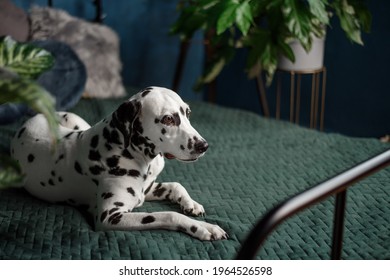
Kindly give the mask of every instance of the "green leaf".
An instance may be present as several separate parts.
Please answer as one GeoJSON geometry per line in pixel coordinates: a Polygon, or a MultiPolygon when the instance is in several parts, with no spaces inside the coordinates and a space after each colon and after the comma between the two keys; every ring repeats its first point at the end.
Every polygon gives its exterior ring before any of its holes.
{"type": "Polygon", "coordinates": [[[55,142],[58,138],[58,120],[55,111],[55,99],[44,89],[34,82],[26,78],[17,76],[5,69],[0,67],[0,104],[11,103],[24,103],[36,111],[44,114],[48,122],[51,131],[53,135],[53,139],[55,142]]]}
{"type": "Polygon", "coordinates": [[[54,59],[52,55],[44,49],[40,48],[34,46],[29,44],[19,43],[14,41],[11,37],[7,36],[0,38],[0,67],[5,67],[18,74],[23,77],[35,79],[36,78],[45,71],[52,67],[54,63],[54,59]]]}
{"type": "Polygon", "coordinates": [[[244,44],[249,47],[249,51],[246,70],[247,69],[250,78],[252,78],[261,71],[264,70],[266,74],[267,82],[267,87],[271,84],[273,77],[277,67],[278,57],[279,54],[278,49],[279,51],[278,45],[273,42],[271,34],[269,30],[263,30],[259,29],[249,35],[244,42],[244,44]]]}
{"type": "Polygon", "coordinates": [[[356,17],[356,13],[354,8],[355,7],[351,5],[345,0],[337,1],[332,4],[339,18],[341,27],[344,31],[349,39],[354,42],[363,46],[363,42],[361,38],[361,26],[359,21],[356,17]]]}
{"type": "Polygon", "coordinates": [[[297,38],[305,49],[308,52],[311,48],[312,41],[311,32],[311,21],[310,14],[306,5],[302,1],[292,0],[285,0],[282,10],[284,15],[287,27],[289,31],[293,36],[293,37],[297,38]]]}
{"type": "Polygon", "coordinates": [[[8,187],[22,184],[24,179],[24,176],[18,163],[14,160],[8,156],[4,155],[0,155],[0,189],[2,189],[8,187]]]}
{"type": "Polygon", "coordinates": [[[282,54],[287,57],[290,61],[294,63],[295,61],[295,56],[293,51],[290,46],[290,45],[285,42],[281,40],[279,40],[278,43],[278,45],[282,54]]]}
{"type": "Polygon", "coordinates": [[[236,17],[235,21],[236,23],[238,28],[239,28],[243,35],[247,35],[248,32],[250,27],[253,22],[251,7],[248,1],[246,1],[241,4],[238,7],[236,11],[236,17]]]}
{"type": "Polygon", "coordinates": [[[236,18],[235,14],[237,9],[240,5],[236,2],[231,0],[224,2],[222,7],[223,7],[222,13],[220,15],[217,21],[217,35],[218,35],[222,34],[225,30],[231,27],[232,27],[235,22],[236,18]]]}
{"type": "Polygon", "coordinates": [[[322,24],[327,25],[329,22],[329,18],[327,10],[326,11],[327,0],[307,0],[310,8],[310,12],[312,13],[314,17],[318,19],[322,24]]]}

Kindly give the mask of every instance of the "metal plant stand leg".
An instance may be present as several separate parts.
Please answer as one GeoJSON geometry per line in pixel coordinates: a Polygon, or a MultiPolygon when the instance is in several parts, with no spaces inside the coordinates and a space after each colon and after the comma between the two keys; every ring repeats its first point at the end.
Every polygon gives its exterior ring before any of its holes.
{"type": "Polygon", "coordinates": [[[266,91],[264,85],[263,79],[261,73],[257,75],[256,80],[257,87],[257,91],[259,95],[260,105],[262,106],[263,114],[266,117],[270,117],[270,115],[267,98],[266,97],[266,91]]]}
{"type": "Polygon", "coordinates": [[[294,122],[299,125],[300,120],[302,92],[301,94],[302,86],[302,75],[311,75],[311,85],[310,108],[310,123],[309,127],[313,129],[317,129],[319,123],[319,128],[322,132],[324,128],[325,106],[326,82],[326,67],[320,68],[322,69],[311,71],[291,71],[277,70],[276,98],[276,109],[275,118],[280,120],[281,116],[282,81],[282,76],[285,72],[290,75],[290,95],[289,118],[290,122],[294,122]]]}

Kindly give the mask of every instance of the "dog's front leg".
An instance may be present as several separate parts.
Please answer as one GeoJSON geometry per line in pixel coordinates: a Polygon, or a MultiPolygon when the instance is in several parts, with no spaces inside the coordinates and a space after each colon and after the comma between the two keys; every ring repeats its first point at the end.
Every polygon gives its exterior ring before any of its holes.
{"type": "Polygon", "coordinates": [[[154,212],[150,213],[140,212],[122,212],[118,211],[111,214],[111,216],[107,216],[103,221],[99,221],[101,230],[150,230],[161,229],[177,231],[181,231],[201,240],[216,240],[227,239],[227,233],[217,225],[215,225],[205,222],[192,219],[182,214],[168,211],[166,212],[154,212]]]}
{"type": "Polygon", "coordinates": [[[202,205],[192,199],[184,187],[180,183],[174,182],[167,182],[165,183],[153,183],[149,188],[145,190],[145,200],[149,201],[158,200],[162,200],[166,199],[179,204],[185,214],[196,216],[202,216],[206,213],[202,205]]]}
{"type": "Polygon", "coordinates": [[[227,234],[219,226],[200,221],[194,220],[182,214],[174,212],[157,212],[151,213],[131,212],[141,202],[140,198],[143,194],[137,189],[132,187],[128,180],[124,181],[120,180],[106,180],[98,187],[97,197],[96,230],[142,230],[161,229],[181,231],[201,240],[218,240],[227,238],[227,234]]]}

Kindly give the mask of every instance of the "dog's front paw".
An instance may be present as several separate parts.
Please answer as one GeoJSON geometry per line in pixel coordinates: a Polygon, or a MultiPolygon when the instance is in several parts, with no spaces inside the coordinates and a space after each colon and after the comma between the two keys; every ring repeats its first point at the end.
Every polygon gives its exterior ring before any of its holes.
{"type": "Polygon", "coordinates": [[[184,213],[188,215],[197,216],[203,216],[205,215],[205,211],[203,206],[195,201],[193,200],[189,200],[185,201],[181,201],[181,208],[184,213]]]}
{"type": "Polygon", "coordinates": [[[213,241],[217,240],[228,239],[229,237],[227,233],[221,228],[217,225],[211,224],[206,222],[198,221],[200,226],[196,227],[196,226],[191,227],[191,231],[195,237],[201,240],[208,241],[213,241]]]}

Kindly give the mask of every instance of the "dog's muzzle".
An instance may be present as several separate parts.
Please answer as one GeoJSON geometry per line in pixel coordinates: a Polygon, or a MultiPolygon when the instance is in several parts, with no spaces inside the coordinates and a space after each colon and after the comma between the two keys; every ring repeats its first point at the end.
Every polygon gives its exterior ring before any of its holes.
{"type": "Polygon", "coordinates": [[[194,149],[195,153],[200,154],[202,154],[206,152],[209,146],[207,142],[205,141],[197,141],[194,146],[194,149]]]}
{"type": "Polygon", "coordinates": [[[203,140],[199,140],[194,144],[193,149],[190,153],[193,157],[192,157],[188,159],[178,158],[174,155],[169,153],[164,153],[165,158],[170,159],[177,159],[181,161],[194,161],[196,160],[206,152],[209,146],[207,142],[203,140]]]}

